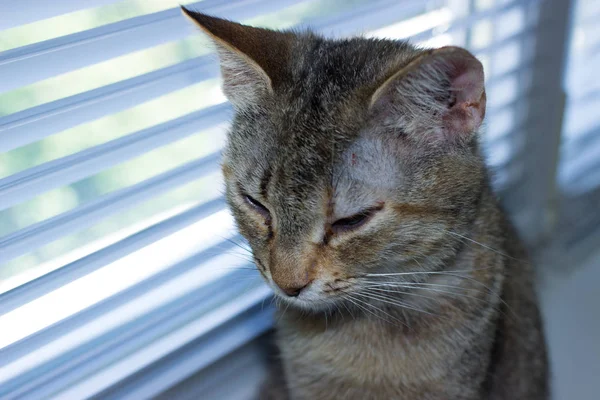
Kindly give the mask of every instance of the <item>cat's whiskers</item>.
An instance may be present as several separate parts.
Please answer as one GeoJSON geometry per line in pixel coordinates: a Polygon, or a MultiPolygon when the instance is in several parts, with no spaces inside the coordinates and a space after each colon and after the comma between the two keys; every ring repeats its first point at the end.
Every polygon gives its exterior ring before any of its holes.
{"type": "Polygon", "coordinates": [[[236,258],[244,260],[251,264],[255,264],[254,259],[253,259],[248,256],[234,252],[228,251],[229,250],[224,250],[223,253],[215,253],[215,255],[222,254],[224,253],[228,255],[236,257],[236,258]]]}
{"type": "MultiPolygon", "coordinates": [[[[269,307],[273,307],[274,302],[276,307],[278,304],[279,299],[278,296],[274,295],[270,296],[269,307]]],[[[263,299],[261,310],[264,309],[264,301],[267,299],[263,299]]]]}
{"type": "MultiPolygon", "coordinates": [[[[419,261],[418,261],[416,257],[413,257],[412,261],[413,260],[422,270],[423,268],[423,267],[419,261]]],[[[426,257],[423,258],[426,259],[426,257]]]]}
{"type": "Polygon", "coordinates": [[[491,267],[476,268],[460,270],[454,270],[432,271],[411,271],[407,272],[387,273],[374,273],[364,274],[363,276],[371,277],[382,276],[392,276],[407,275],[430,274],[438,274],[461,273],[469,273],[475,271],[491,269],[495,268],[495,266],[489,266],[491,267]]]}
{"type": "Polygon", "coordinates": [[[346,299],[356,306],[360,309],[372,315],[381,320],[388,323],[394,324],[376,313],[367,308],[368,307],[374,308],[377,311],[384,314],[389,317],[398,322],[404,326],[411,328],[405,323],[373,305],[359,298],[347,293],[346,299]]]}
{"type": "Polygon", "coordinates": [[[433,297],[425,295],[418,293],[402,291],[397,289],[422,289],[431,292],[439,293],[471,299],[477,301],[486,303],[490,303],[490,301],[485,299],[454,291],[440,289],[428,287],[410,286],[398,285],[396,286],[392,285],[387,284],[383,285],[379,285],[367,286],[368,289],[383,292],[396,293],[414,296],[419,297],[423,297],[431,300],[435,299],[433,297]]]}
{"type": "MultiPolygon", "coordinates": [[[[284,309],[280,314],[275,322],[275,325],[283,318],[289,307],[290,303],[288,302],[286,302],[286,305],[284,309]]],[[[279,308],[279,303],[278,306],[277,304],[278,308],[279,308]]]]}
{"type": "Polygon", "coordinates": [[[415,293],[415,290],[421,289],[427,293],[447,295],[450,297],[457,297],[474,300],[479,302],[490,303],[490,300],[465,293],[459,292],[460,288],[453,290],[447,290],[436,288],[419,286],[413,285],[409,286],[403,285],[394,285],[387,284],[383,285],[369,285],[365,288],[381,291],[386,291],[394,293],[400,293],[413,296],[422,297],[424,296],[429,298],[431,297],[420,293],[415,293]],[[408,292],[400,291],[400,289],[410,290],[408,292]]]}
{"type": "Polygon", "coordinates": [[[463,291],[474,291],[479,292],[479,290],[474,288],[469,288],[456,285],[443,284],[424,282],[408,282],[390,281],[368,280],[366,285],[399,286],[413,287],[420,286],[424,286],[438,288],[446,288],[455,289],[463,291]]]}
{"type": "MultiPolygon", "coordinates": [[[[472,277],[449,273],[449,275],[454,277],[468,280],[483,287],[486,291],[489,294],[495,298],[508,309],[514,317],[518,317],[517,313],[502,299],[501,295],[486,285],[472,277]]],[[[400,286],[403,285],[411,285],[411,288],[418,288],[419,286],[440,285],[438,284],[415,282],[398,282],[388,281],[384,282],[376,281],[369,281],[368,285],[372,282],[378,282],[379,284],[391,287],[395,285],[402,288],[408,289],[408,286],[400,286]]],[[[459,286],[447,285],[442,285],[449,288],[455,288],[461,290],[466,290],[477,291],[477,288],[464,288],[459,286]]],[[[456,295],[460,295],[464,297],[472,297],[475,299],[489,303],[491,303],[491,300],[487,300],[471,296],[461,293],[456,293],[456,295]]],[[[500,314],[507,316],[505,312],[499,310],[500,314]]]]}
{"type": "MultiPolygon", "coordinates": [[[[257,268],[253,267],[218,267],[215,269],[226,270],[243,270],[258,271],[257,268]]],[[[255,277],[255,275],[252,275],[252,277],[255,277]]]]}
{"type": "MultiPolygon", "coordinates": [[[[342,301],[341,304],[346,310],[352,319],[354,320],[356,319],[352,313],[350,308],[348,307],[344,301],[342,301]]],[[[343,313],[341,313],[343,319],[343,313]]]]}
{"type": "Polygon", "coordinates": [[[411,289],[411,287],[404,287],[400,286],[395,288],[395,290],[389,289],[384,289],[380,287],[376,286],[366,286],[365,288],[365,292],[369,293],[373,291],[378,292],[382,292],[379,294],[387,293],[391,293],[408,295],[412,295],[418,297],[425,298],[429,300],[433,300],[433,298],[432,297],[421,294],[410,292],[399,290],[397,289],[401,289],[403,288],[407,289],[411,289]]]}
{"type": "Polygon", "coordinates": [[[218,235],[221,237],[221,238],[233,244],[240,249],[248,253],[248,254],[252,254],[252,252],[250,248],[249,247],[245,247],[244,245],[237,242],[231,238],[226,237],[218,235]]]}
{"type": "Polygon", "coordinates": [[[473,239],[458,233],[445,229],[432,227],[432,228],[445,233],[449,234],[458,238],[480,246],[485,249],[486,249],[515,261],[528,263],[528,260],[519,259],[511,256],[503,252],[485,244],[473,239]]]}
{"type": "Polygon", "coordinates": [[[411,310],[430,315],[438,317],[442,317],[440,315],[426,311],[420,308],[414,307],[407,303],[401,301],[391,296],[387,296],[384,294],[375,293],[371,291],[365,291],[356,295],[362,296],[368,299],[379,301],[388,304],[411,310]]]}
{"type": "MultiPolygon", "coordinates": [[[[236,248],[232,248],[225,244],[218,244],[214,246],[214,250],[220,250],[230,255],[232,255],[245,260],[252,264],[255,263],[253,254],[251,250],[234,241],[233,239],[225,237],[219,235],[222,239],[236,246],[236,248]],[[243,252],[239,252],[240,249],[243,252]]],[[[215,252],[215,255],[220,253],[215,252]]]]}
{"type": "MultiPolygon", "coordinates": [[[[371,277],[393,276],[406,275],[446,275],[470,281],[486,289],[491,293],[495,294],[499,296],[497,293],[488,286],[471,276],[460,275],[461,273],[473,271],[473,270],[452,270],[450,271],[420,271],[406,272],[396,273],[374,274],[367,274],[364,276],[371,277]]],[[[487,269],[486,267],[481,269],[487,269]]]]}
{"type": "MultiPolygon", "coordinates": [[[[424,298],[437,304],[442,304],[442,299],[438,297],[429,296],[415,293],[397,290],[392,290],[376,288],[370,288],[371,291],[381,292],[379,294],[391,293],[398,294],[408,295],[417,297],[424,298]]],[[[445,303],[448,305],[457,310],[461,310],[459,306],[452,303],[445,303]]],[[[460,295],[460,294],[453,292],[445,292],[456,295],[460,295]]],[[[481,298],[476,300],[482,300],[481,298]]],[[[403,307],[403,310],[407,308],[403,307]]],[[[440,315],[435,315],[438,316],[440,315]]]]}

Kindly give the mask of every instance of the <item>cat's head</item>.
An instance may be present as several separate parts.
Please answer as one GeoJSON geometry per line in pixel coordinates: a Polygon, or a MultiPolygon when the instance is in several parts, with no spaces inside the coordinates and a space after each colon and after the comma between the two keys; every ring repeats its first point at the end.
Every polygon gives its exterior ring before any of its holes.
{"type": "Polygon", "coordinates": [[[301,307],[317,311],[360,296],[373,282],[422,280],[419,273],[439,269],[461,244],[456,235],[463,235],[472,221],[486,173],[478,149],[476,134],[485,114],[485,97],[482,65],[462,48],[450,47],[425,51],[400,41],[364,39],[328,40],[309,32],[279,32],[249,27],[186,10],[186,14],[214,40],[220,57],[224,91],[236,111],[223,159],[227,198],[240,231],[250,244],[259,270],[279,296],[301,307]]]}

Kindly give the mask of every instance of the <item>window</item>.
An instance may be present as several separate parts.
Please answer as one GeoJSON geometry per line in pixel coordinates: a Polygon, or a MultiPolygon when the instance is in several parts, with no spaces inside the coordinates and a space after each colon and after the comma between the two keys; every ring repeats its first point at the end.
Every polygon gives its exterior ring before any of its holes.
{"type": "MultiPolygon", "coordinates": [[[[489,104],[483,138],[487,158],[495,173],[495,186],[530,242],[537,243],[547,229],[546,212],[555,196],[556,156],[560,134],[544,110],[561,117],[561,80],[565,46],[548,47],[548,41],[566,36],[569,4],[557,15],[547,12],[560,1],[508,0],[436,0],[420,1],[372,0],[206,0],[198,2],[165,0],[105,0],[45,2],[28,0],[0,4],[0,135],[0,398],[85,398],[107,393],[140,399],[162,393],[193,374],[223,360],[271,328],[269,291],[252,269],[251,260],[225,206],[218,163],[231,110],[220,90],[218,67],[207,41],[180,14],[178,3],[244,23],[281,29],[307,25],[329,37],[356,34],[410,40],[425,46],[461,45],[467,47],[484,62],[489,104]],[[551,24],[556,29],[552,37],[543,34],[551,24]],[[540,86],[541,79],[557,84],[540,86]]],[[[581,86],[569,104],[562,158],[567,160],[594,139],[589,134],[584,141],[578,132],[593,129],[577,118],[579,97],[593,99],[593,88],[581,86]]],[[[561,189],[569,196],[596,184],[575,163],[562,162],[559,179],[561,189]],[[570,177],[581,173],[581,181],[570,177]]],[[[592,46],[592,22],[582,17],[573,37],[572,68],[588,68],[578,46],[592,46]]],[[[581,7],[593,7],[591,1],[580,1],[581,7]]]]}
{"type": "Polygon", "coordinates": [[[573,17],[565,81],[567,97],[559,157],[558,190],[560,194],[559,213],[559,229],[564,252],[572,256],[570,268],[574,267],[592,251],[598,249],[597,238],[600,234],[598,230],[600,223],[598,211],[600,200],[600,116],[597,111],[600,105],[600,83],[594,75],[600,65],[600,54],[598,50],[600,43],[600,31],[593,21],[600,11],[600,4],[587,0],[579,0],[573,3],[573,17]]]}

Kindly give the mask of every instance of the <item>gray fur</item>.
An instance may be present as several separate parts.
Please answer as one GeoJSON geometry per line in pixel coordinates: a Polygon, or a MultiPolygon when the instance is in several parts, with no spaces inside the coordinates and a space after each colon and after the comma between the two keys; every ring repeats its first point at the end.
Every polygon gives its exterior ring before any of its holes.
{"type": "MultiPolygon", "coordinates": [[[[227,64],[246,62],[240,53],[255,61],[251,67],[262,71],[241,77],[229,74],[224,83],[226,93],[235,100],[236,110],[223,160],[228,201],[241,232],[249,241],[260,272],[283,300],[276,329],[282,362],[260,398],[319,399],[517,399],[538,400],[547,399],[547,365],[544,338],[529,263],[516,235],[493,195],[475,134],[486,106],[483,86],[453,87],[452,67],[475,72],[466,80],[483,82],[478,62],[463,50],[424,51],[402,41],[364,39],[328,40],[309,32],[286,33],[278,45],[277,63],[268,63],[269,43],[244,49],[244,40],[233,41],[226,35],[235,30],[247,34],[240,25],[187,11],[188,15],[213,36],[227,64]],[[336,233],[334,222],[374,205],[381,205],[361,228],[336,233]],[[310,283],[295,299],[285,296],[279,287],[310,283]],[[252,208],[244,196],[249,195],[267,207],[270,217],[252,208]],[[251,96],[244,97],[238,78],[251,96]],[[446,114],[457,111],[450,123],[446,114]],[[384,97],[374,99],[374,93],[384,93],[384,97]],[[247,89],[255,79],[256,90],[247,89]]],[[[260,43],[265,30],[248,31],[249,42],[260,43]]]]}

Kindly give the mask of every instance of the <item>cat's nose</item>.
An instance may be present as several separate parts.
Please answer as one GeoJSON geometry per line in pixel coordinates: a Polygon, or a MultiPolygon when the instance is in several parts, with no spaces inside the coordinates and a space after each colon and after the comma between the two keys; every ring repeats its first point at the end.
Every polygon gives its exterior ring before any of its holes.
{"type": "Polygon", "coordinates": [[[284,293],[291,297],[297,297],[303,289],[307,286],[308,286],[308,282],[302,286],[298,286],[280,287],[284,293]]]}

